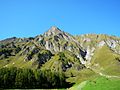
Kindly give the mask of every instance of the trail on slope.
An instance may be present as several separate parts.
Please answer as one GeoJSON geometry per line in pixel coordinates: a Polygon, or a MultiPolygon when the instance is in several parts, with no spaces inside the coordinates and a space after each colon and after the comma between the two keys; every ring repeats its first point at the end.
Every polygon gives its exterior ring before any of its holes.
{"type": "Polygon", "coordinates": [[[98,70],[91,68],[90,69],[92,70],[96,73],[100,75],[101,76],[103,76],[107,78],[120,78],[120,76],[109,75],[103,74],[103,73],[98,71],[98,70]]]}

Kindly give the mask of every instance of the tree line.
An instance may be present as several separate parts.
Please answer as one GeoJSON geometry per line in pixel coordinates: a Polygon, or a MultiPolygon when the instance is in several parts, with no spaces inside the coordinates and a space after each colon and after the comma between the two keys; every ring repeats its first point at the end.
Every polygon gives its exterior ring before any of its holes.
{"type": "Polygon", "coordinates": [[[53,89],[56,88],[67,88],[71,86],[67,81],[66,83],[66,78],[64,74],[65,73],[59,72],[57,72],[49,70],[42,70],[38,69],[34,70],[30,69],[22,69],[14,67],[10,68],[1,68],[0,71],[0,88],[9,89],[19,88],[20,89],[24,89],[33,88],[31,89],[38,88],[44,88],[42,89],[47,88],[45,89],[50,88],[48,89],[53,88],[53,89]]]}

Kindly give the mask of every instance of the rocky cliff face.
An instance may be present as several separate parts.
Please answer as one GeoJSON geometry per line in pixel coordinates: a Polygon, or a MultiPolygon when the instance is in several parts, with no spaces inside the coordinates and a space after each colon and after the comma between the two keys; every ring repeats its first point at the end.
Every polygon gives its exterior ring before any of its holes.
{"type": "Polygon", "coordinates": [[[106,46],[114,52],[118,54],[120,54],[120,38],[114,36],[110,36],[102,34],[96,35],[98,34],[87,34],[85,35],[75,36],[75,37],[82,47],[83,47],[86,52],[86,54],[85,59],[89,62],[94,54],[94,52],[97,50],[95,49],[102,48],[104,46],[106,46]]]}

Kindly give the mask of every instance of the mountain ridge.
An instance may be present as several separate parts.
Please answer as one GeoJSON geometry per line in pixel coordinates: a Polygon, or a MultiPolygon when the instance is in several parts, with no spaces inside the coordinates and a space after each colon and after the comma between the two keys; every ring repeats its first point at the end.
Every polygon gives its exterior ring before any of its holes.
{"type": "Polygon", "coordinates": [[[109,76],[114,76],[118,77],[120,76],[120,72],[119,68],[120,64],[120,38],[115,36],[110,36],[103,34],[93,34],[77,35],[75,36],[65,32],[54,26],[52,26],[49,30],[42,34],[34,37],[24,38],[15,38],[17,37],[10,38],[0,41],[0,68],[11,67],[23,68],[40,69],[45,70],[49,69],[53,71],[64,72],[68,78],[67,81],[73,83],[74,83],[75,79],[79,78],[78,81],[81,82],[87,79],[95,77],[99,74],[109,76]],[[81,80],[81,75],[86,76],[82,78],[81,80]],[[91,75],[90,76],[90,77],[87,76],[91,75]]]}

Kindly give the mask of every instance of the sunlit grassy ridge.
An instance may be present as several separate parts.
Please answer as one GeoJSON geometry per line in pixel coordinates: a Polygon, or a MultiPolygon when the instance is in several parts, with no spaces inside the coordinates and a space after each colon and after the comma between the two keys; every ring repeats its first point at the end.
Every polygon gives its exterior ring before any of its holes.
{"type": "Polygon", "coordinates": [[[102,72],[109,75],[115,75],[120,76],[120,68],[119,70],[120,66],[120,61],[119,63],[120,55],[118,54],[117,54],[111,50],[111,49],[106,46],[102,46],[104,47],[99,48],[96,50],[94,55],[91,61],[91,67],[96,70],[98,70],[98,72],[102,72]]]}

